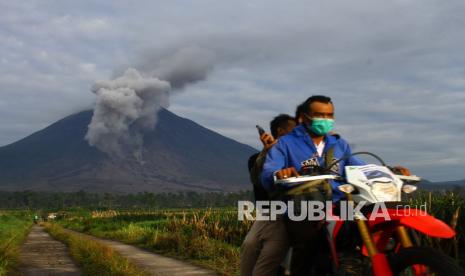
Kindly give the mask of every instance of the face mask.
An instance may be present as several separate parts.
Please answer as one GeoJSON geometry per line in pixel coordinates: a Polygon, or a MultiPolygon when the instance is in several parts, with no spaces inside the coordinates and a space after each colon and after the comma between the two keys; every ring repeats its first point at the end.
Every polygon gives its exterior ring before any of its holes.
{"type": "Polygon", "coordinates": [[[311,131],[317,135],[322,136],[326,134],[332,130],[334,125],[334,119],[316,118],[312,118],[311,126],[310,127],[311,131]]]}

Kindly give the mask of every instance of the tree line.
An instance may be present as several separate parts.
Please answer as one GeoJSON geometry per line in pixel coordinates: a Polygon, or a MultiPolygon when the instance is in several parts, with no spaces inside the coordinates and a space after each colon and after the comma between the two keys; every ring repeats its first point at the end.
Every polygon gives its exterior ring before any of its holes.
{"type": "Polygon", "coordinates": [[[230,207],[237,206],[237,201],[242,200],[253,200],[253,195],[251,191],[245,191],[229,193],[210,192],[204,193],[195,192],[191,191],[187,192],[167,193],[154,193],[146,192],[134,194],[91,193],[80,191],[72,193],[54,192],[20,191],[12,192],[0,191],[0,209],[37,209],[60,210],[79,207],[93,209],[149,209],[172,208],[192,208],[215,207],[230,207]]]}

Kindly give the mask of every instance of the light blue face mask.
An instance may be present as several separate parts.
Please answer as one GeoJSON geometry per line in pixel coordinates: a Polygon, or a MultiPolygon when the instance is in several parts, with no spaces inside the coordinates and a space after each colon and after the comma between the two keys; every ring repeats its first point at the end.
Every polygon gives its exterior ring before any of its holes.
{"type": "Polygon", "coordinates": [[[323,136],[332,130],[334,125],[334,119],[318,118],[312,118],[311,121],[310,130],[315,134],[319,136],[323,136]]]}

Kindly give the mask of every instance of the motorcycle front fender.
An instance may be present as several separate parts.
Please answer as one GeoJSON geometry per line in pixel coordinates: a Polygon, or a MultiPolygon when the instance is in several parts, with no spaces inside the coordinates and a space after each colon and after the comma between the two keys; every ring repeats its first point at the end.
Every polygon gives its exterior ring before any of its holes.
{"type": "Polygon", "coordinates": [[[427,235],[432,237],[443,238],[451,238],[455,236],[456,232],[448,225],[442,221],[433,217],[434,216],[427,215],[425,216],[407,216],[400,219],[400,223],[405,226],[416,230],[427,235]]]}
{"type": "Polygon", "coordinates": [[[428,214],[424,211],[416,209],[408,209],[408,211],[405,209],[386,209],[389,216],[390,220],[386,220],[385,218],[378,217],[373,220],[369,220],[369,226],[372,227],[378,224],[384,223],[388,223],[390,224],[394,223],[406,226],[406,227],[414,229],[420,232],[432,237],[443,238],[451,238],[455,236],[456,232],[448,225],[442,221],[428,214]]]}

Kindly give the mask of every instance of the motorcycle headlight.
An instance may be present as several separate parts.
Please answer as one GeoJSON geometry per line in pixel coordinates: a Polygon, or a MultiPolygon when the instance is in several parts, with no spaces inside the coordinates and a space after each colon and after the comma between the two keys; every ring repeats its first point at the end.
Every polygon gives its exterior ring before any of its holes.
{"type": "Polygon", "coordinates": [[[413,185],[405,184],[407,185],[403,185],[402,190],[403,192],[408,194],[412,193],[417,190],[417,187],[413,185]]]}
{"type": "Polygon", "coordinates": [[[372,192],[376,197],[378,200],[383,201],[397,201],[399,192],[395,184],[391,182],[387,183],[383,183],[377,182],[372,185],[372,192]]]}

